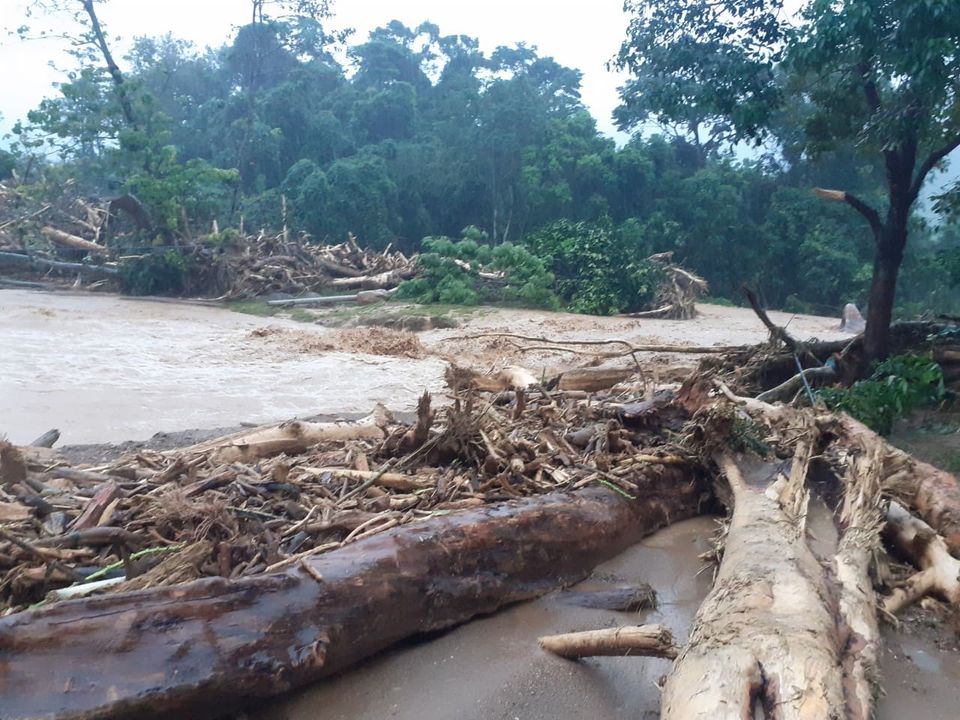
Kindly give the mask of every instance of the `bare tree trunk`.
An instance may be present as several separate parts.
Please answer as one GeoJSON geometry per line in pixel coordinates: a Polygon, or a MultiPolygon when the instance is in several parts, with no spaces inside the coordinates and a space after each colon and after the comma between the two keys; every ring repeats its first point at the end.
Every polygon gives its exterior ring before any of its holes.
{"type": "Polygon", "coordinates": [[[814,444],[803,440],[798,445],[789,479],[781,474],[779,465],[725,455],[717,459],[733,497],[733,513],[721,564],[714,587],[701,606],[686,648],[679,655],[664,687],[661,710],[662,720],[739,720],[755,717],[758,709],[779,720],[823,720],[829,718],[870,720],[878,634],[874,600],[868,572],[870,555],[879,538],[879,453],[875,448],[862,463],[859,457],[851,468],[842,520],[848,525],[833,561],[835,573],[829,573],[807,542],[805,523],[809,499],[805,478],[814,444]]]}
{"type": "Polygon", "coordinates": [[[130,127],[136,129],[138,126],[131,102],[127,94],[125,80],[111,53],[104,33],[95,9],[93,0],[82,0],[84,9],[89,17],[93,33],[115,87],[124,117],[130,127]]]}
{"type": "Polygon", "coordinates": [[[886,357],[888,350],[889,329],[892,322],[898,276],[907,239],[906,217],[885,226],[877,242],[877,247],[870,293],[864,343],[866,361],[870,362],[886,357]]]}

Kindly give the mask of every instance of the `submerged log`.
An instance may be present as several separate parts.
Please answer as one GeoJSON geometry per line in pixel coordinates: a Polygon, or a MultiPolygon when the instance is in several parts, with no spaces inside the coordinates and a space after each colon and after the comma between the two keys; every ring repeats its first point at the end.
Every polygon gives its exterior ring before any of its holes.
{"type": "Polygon", "coordinates": [[[548,495],[438,518],[386,532],[325,555],[310,558],[286,572],[240,580],[206,579],[183,585],[66,602],[0,619],[0,706],[5,720],[42,717],[50,719],[153,716],[196,717],[215,710],[219,714],[252,700],[279,694],[342,670],[406,637],[441,629],[584,578],[592,568],[653,531],[698,513],[706,487],[695,473],[673,466],[650,466],[632,479],[639,483],[636,501],[602,488],[548,495]]]}

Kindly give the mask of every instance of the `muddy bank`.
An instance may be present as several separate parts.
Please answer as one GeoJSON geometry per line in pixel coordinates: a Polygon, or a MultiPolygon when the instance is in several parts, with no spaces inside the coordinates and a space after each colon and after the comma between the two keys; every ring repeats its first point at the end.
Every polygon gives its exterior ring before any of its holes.
{"type": "MultiPolygon", "coordinates": [[[[572,606],[562,602],[562,593],[554,593],[532,603],[524,603],[431,639],[423,639],[380,656],[349,673],[248,712],[249,720],[311,720],[321,715],[326,720],[443,720],[575,720],[633,720],[659,717],[659,678],[669,670],[669,661],[641,658],[596,658],[576,663],[562,660],[539,650],[536,638],[546,634],[627,624],[664,623],[680,638],[685,638],[697,608],[709,590],[712,581],[697,557],[708,549],[717,524],[705,516],[669,527],[597,568],[591,577],[574,589],[600,589],[625,583],[648,582],[658,591],[660,606],[655,612],[623,613],[572,606]]],[[[928,637],[889,631],[882,664],[887,697],[880,701],[878,720],[900,720],[905,717],[951,720],[956,717],[956,688],[960,680],[960,652],[941,649],[928,637]]]]}

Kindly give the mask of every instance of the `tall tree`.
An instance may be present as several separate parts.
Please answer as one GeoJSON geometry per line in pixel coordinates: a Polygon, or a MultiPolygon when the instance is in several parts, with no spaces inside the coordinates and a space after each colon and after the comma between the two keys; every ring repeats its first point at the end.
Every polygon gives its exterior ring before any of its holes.
{"type": "Polygon", "coordinates": [[[791,14],[785,0],[626,0],[625,7],[633,15],[616,64],[632,72],[636,80],[624,88],[623,107],[660,121],[687,122],[693,116],[707,125],[729,126],[735,139],[763,139],[789,95],[804,95],[809,112],[801,119],[806,155],[841,145],[856,147],[864,157],[881,157],[886,171],[886,208],[878,208],[854,194],[842,191],[822,192],[821,196],[846,202],[868,221],[875,241],[874,265],[864,349],[869,360],[885,356],[898,276],[908,237],[909,218],[926,179],[960,143],[960,4],[953,0],[807,0],[798,14],[791,14]],[[637,98],[638,91],[653,87],[656,91],[647,99],[637,98]]]}

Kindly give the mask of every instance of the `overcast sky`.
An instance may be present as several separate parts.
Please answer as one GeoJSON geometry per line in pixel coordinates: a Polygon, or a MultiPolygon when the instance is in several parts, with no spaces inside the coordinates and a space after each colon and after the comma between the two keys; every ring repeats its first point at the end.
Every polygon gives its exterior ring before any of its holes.
{"type": "MultiPolygon", "coordinates": [[[[627,21],[622,9],[623,0],[483,0],[469,3],[450,0],[333,0],[334,28],[354,27],[357,38],[365,38],[369,31],[395,18],[413,28],[425,19],[438,25],[443,34],[465,34],[478,38],[484,51],[521,42],[537,46],[541,55],[553,56],[559,63],[583,70],[583,98],[605,133],[614,134],[611,114],[617,103],[617,88],[624,78],[608,71],[604,65],[615,55],[625,35],[627,21]]],[[[158,35],[168,32],[202,46],[221,46],[232,34],[233,28],[249,20],[251,0],[109,0],[99,6],[99,14],[112,36],[117,37],[115,55],[122,55],[132,38],[139,35],[158,35]]],[[[52,41],[26,41],[4,35],[0,40],[0,67],[5,68],[0,105],[0,134],[7,132],[12,124],[52,91],[51,84],[63,76],[49,66],[51,59],[63,66],[62,46],[52,41]]],[[[28,20],[25,14],[26,0],[0,0],[4,10],[0,20],[5,28],[15,28],[24,23],[50,26],[50,21],[28,20]]]]}

